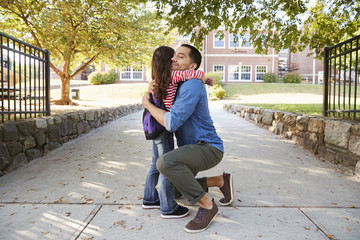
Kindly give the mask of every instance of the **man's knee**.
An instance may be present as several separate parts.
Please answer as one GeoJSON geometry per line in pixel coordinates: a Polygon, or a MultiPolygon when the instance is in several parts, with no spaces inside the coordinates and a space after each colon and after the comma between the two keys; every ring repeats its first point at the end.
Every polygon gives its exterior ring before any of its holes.
{"type": "Polygon", "coordinates": [[[156,164],[156,166],[159,172],[163,174],[163,175],[167,175],[165,174],[164,174],[168,168],[169,167],[166,160],[166,154],[165,154],[161,156],[157,159],[156,164]]]}

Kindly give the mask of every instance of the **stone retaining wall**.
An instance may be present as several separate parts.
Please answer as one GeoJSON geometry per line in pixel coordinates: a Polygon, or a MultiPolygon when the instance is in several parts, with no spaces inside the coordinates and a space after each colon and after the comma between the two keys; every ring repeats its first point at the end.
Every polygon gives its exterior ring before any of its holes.
{"type": "Polygon", "coordinates": [[[50,151],[59,147],[64,143],[72,140],[84,134],[88,133],[93,129],[101,126],[120,117],[142,109],[142,104],[134,104],[132,105],[126,105],[110,108],[72,112],[55,116],[7,122],[0,125],[0,176],[5,173],[12,171],[20,166],[44,155],[50,151]]]}
{"type": "Polygon", "coordinates": [[[360,123],[317,116],[305,115],[287,112],[283,112],[240,105],[226,104],[222,107],[229,112],[235,114],[271,131],[276,134],[292,140],[295,143],[323,159],[335,164],[341,169],[360,175],[360,123]]]}

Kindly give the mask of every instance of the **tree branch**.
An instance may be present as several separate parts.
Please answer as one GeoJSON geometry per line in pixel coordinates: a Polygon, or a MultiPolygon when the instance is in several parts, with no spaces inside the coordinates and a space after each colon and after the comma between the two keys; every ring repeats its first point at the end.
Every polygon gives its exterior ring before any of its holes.
{"type": "Polygon", "coordinates": [[[75,77],[88,67],[91,63],[95,61],[95,59],[101,54],[99,53],[98,53],[92,57],[88,62],[83,65],[73,73],[70,77],[73,78],[75,77]]]}

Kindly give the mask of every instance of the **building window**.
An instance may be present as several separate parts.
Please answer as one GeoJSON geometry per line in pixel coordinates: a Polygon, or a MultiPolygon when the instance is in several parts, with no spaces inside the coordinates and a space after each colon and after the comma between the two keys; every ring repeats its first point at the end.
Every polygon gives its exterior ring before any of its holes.
{"type": "Polygon", "coordinates": [[[241,47],[248,48],[252,47],[251,46],[250,39],[250,34],[245,34],[243,37],[242,43],[241,47]]]}
{"type": "Polygon", "coordinates": [[[236,35],[230,34],[229,39],[229,44],[230,48],[235,47],[233,48],[238,47],[240,46],[239,40],[240,42],[240,36],[241,35],[237,34],[236,35]],[[237,37],[236,42],[235,40],[235,36],[237,37]]]}
{"type": "Polygon", "coordinates": [[[246,65],[242,65],[244,66],[241,66],[241,72],[240,77],[241,79],[239,80],[247,81],[251,81],[251,66],[246,65]]]}
{"type": "Polygon", "coordinates": [[[239,65],[229,65],[228,68],[228,80],[231,81],[235,81],[239,80],[239,65]]]}
{"type": "Polygon", "coordinates": [[[134,67],[126,66],[121,73],[120,78],[122,80],[142,80],[143,78],[143,70],[142,66],[138,67],[134,67]]]}
{"type": "Polygon", "coordinates": [[[257,82],[259,80],[263,80],[263,76],[267,71],[267,66],[256,66],[256,78],[257,82]]]}
{"type": "Polygon", "coordinates": [[[214,48],[224,48],[225,46],[225,36],[221,38],[220,36],[217,36],[217,38],[214,34],[214,48]]]}
{"type": "Polygon", "coordinates": [[[213,72],[218,73],[220,73],[222,77],[221,81],[225,80],[224,79],[225,67],[224,65],[213,65],[213,72]]]}

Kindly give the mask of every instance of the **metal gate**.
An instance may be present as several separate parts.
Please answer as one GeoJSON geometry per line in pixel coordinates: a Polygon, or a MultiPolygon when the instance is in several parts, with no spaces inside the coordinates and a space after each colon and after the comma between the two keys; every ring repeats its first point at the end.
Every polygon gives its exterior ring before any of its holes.
{"type": "Polygon", "coordinates": [[[24,42],[1,32],[0,33],[0,48],[1,46],[0,59],[1,63],[0,70],[1,112],[1,122],[25,118],[32,118],[45,115],[50,116],[50,63],[49,52],[24,42]]]}
{"type": "Polygon", "coordinates": [[[360,111],[357,105],[360,100],[359,98],[360,72],[359,52],[360,48],[359,43],[360,35],[330,47],[326,47],[324,50],[324,85],[323,114],[326,116],[330,116],[338,118],[345,118],[351,120],[360,119],[360,111]]]}

